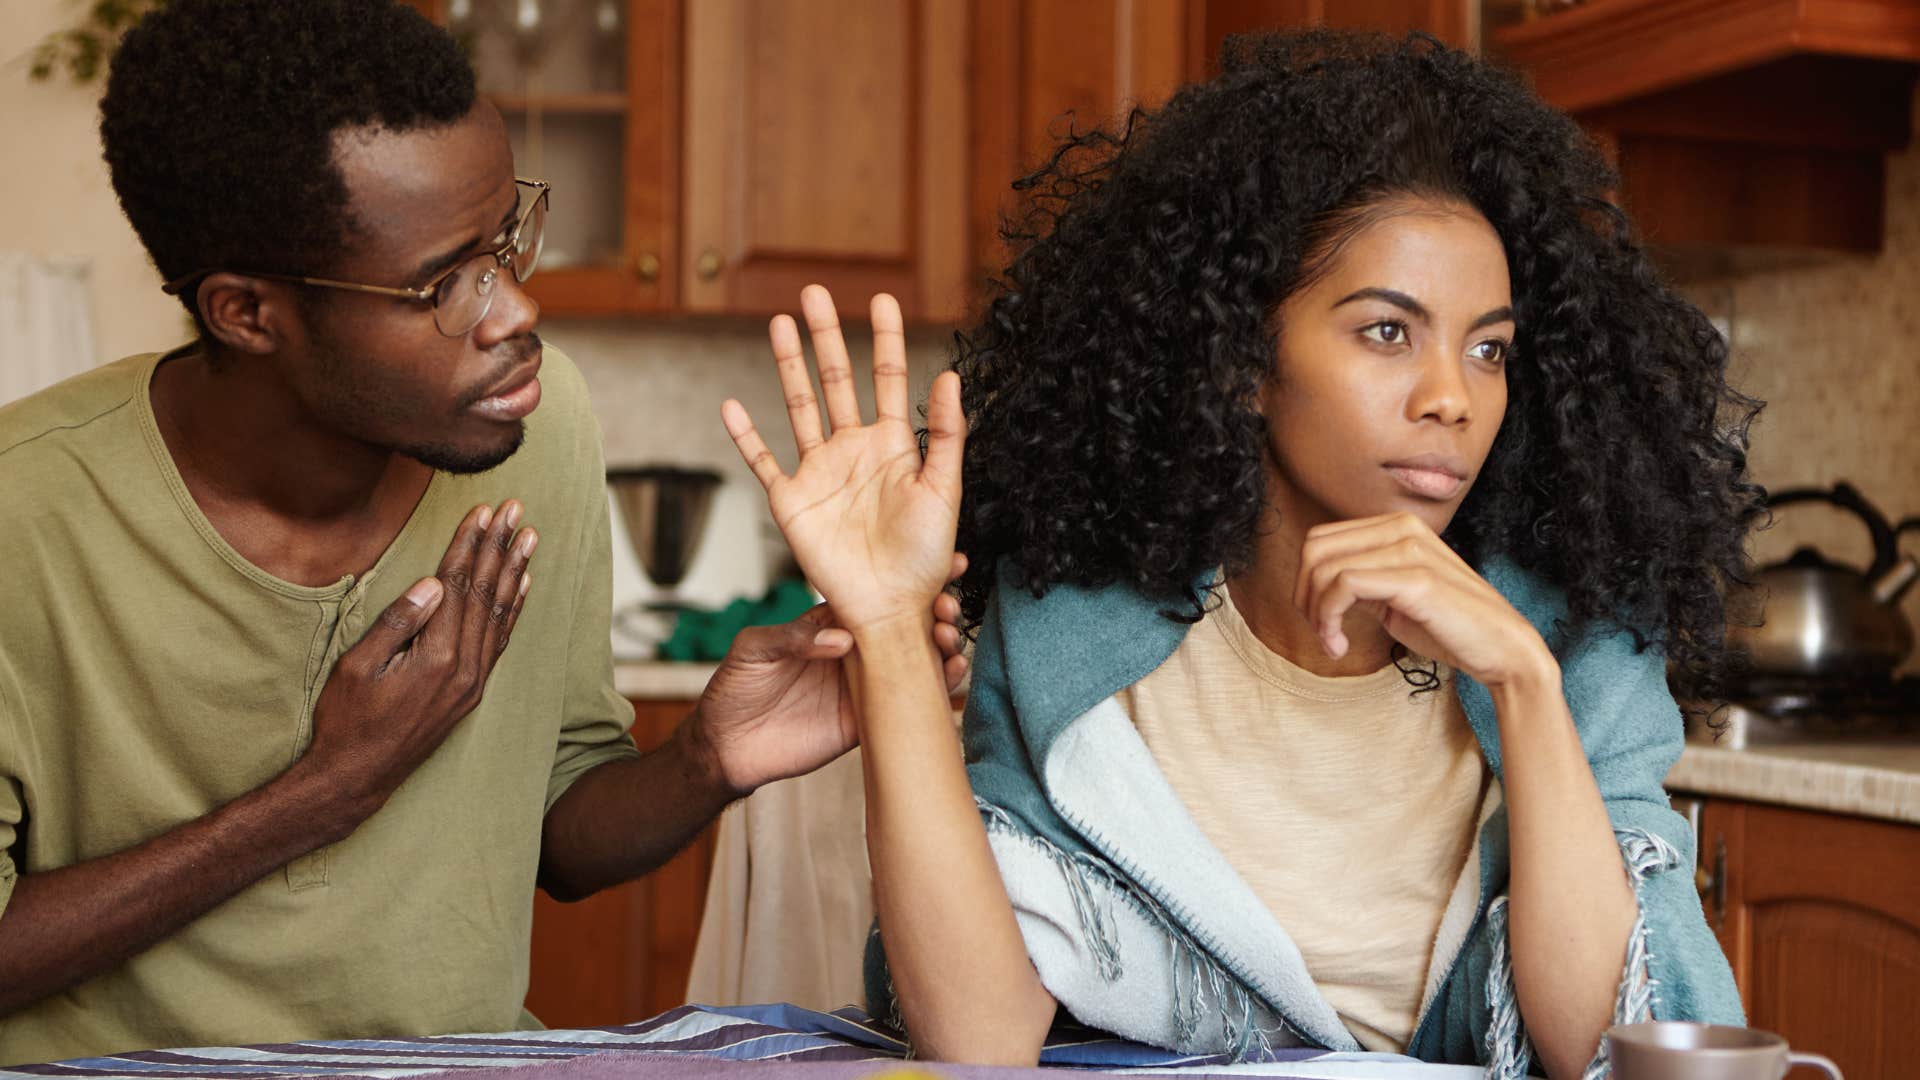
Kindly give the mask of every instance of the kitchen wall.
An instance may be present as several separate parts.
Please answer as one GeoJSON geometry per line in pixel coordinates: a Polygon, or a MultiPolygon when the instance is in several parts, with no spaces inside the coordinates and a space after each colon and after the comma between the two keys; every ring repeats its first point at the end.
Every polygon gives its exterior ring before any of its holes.
{"type": "Polygon", "coordinates": [[[103,359],[171,347],[187,337],[190,327],[183,307],[160,292],[157,274],[117,206],[100,153],[96,131],[99,85],[76,86],[63,77],[43,83],[28,78],[30,50],[49,33],[75,25],[87,6],[77,0],[6,0],[6,32],[0,36],[0,134],[7,148],[0,155],[0,207],[6,207],[4,232],[0,232],[0,248],[21,249],[38,254],[81,257],[90,262],[96,342],[103,359]]]}
{"type": "MultiPolygon", "coordinates": [[[[784,466],[793,465],[792,439],[762,320],[656,323],[553,318],[542,321],[540,334],[577,362],[591,386],[609,464],[675,463],[718,468],[733,481],[754,484],[719,420],[719,406],[728,396],[741,399],[784,466]]],[[[845,331],[866,415],[872,416],[870,332],[863,321],[866,297],[835,297],[847,321],[845,331]]],[[[910,383],[915,402],[922,400],[934,376],[943,367],[950,331],[920,329],[909,333],[910,383]]]]}
{"type": "MultiPolygon", "coordinates": [[[[1878,256],[1824,256],[1803,265],[1729,273],[1690,284],[1687,292],[1730,327],[1737,384],[1769,403],[1754,428],[1751,464],[1754,475],[1772,489],[1849,480],[1891,518],[1920,514],[1920,146],[1889,159],[1885,246],[1878,256]]],[[[1864,566],[1872,550],[1862,527],[1841,510],[1798,504],[1782,512],[1776,526],[1755,536],[1755,551],[1762,560],[1782,559],[1799,544],[1814,544],[1831,557],[1864,566]]],[[[1920,587],[1904,602],[1909,618],[1920,626],[1920,587]]],[[[1906,548],[1920,557],[1920,535],[1908,535],[1906,548]]]]}
{"type": "MultiPolygon", "coordinates": [[[[1730,326],[1740,385],[1771,403],[1754,431],[1753,473],[1771,487],[1851,480],[1892,516],[1920,513],[1920,200],[1920,150],[1911,150],[1890,160],[1886,249],[1876,257],[1822,256],[1792,267],[1741,271],[1689,282],[1689,293],[1730,326]]],[[[83,9],[78,0],[11,0],[7,44],[0,47],[0,129],[9,144],[8,167],[0,171],[0,205],[10,208],[4,246],[91,260],[97,335],[102,359],[170,346],[186,335],[185,313],[159,291],[155,274],[113,199],[97,146],[94,118],[98,88],[28,81],[26,51],[46,33],[71,23],[83,9]]],[[[619,322],[552,319],[542,330],[580,363],[593,387],[610,463],[678,462],[721,467],[734,483],[750,484],[717,420],[718,403],[729,394],[742,397],[784,457],[784,415],[759,322],[619,322]]],[[[1814,542],[1836,557],[1865,560],[1865,544],[1854,524],[1838,512],[1798,507],[1755,541],[1761,558],[1780,558],[1797,543],[1814,542]]],[[[922,391],[945,357],[946,334],[925,330],[913,336],[915,387],[922,391]]],[[[1920,588],[1907,603],[1920,624],[1920,588]]],[[[842,297],[855,311],[865,298],[842,297]]],[[[861,329],[849,325],[857,348],[861,329]]]]}

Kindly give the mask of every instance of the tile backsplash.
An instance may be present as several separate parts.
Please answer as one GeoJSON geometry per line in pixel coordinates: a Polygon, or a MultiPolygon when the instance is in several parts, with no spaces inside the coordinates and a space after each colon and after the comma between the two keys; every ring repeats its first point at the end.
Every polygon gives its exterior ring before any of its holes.
{"type": "MultiPolygon", "coordinates": [[[[784,562],[785,546],[767,511],[762,489],[742,462],[720,420],[720,404],[730,396],[741,400],[783,467],[791,470],[797,458],[763,320],[652,322],[551,318],[541,321],[541,336],[575,360],[589,384],[608,466],[667,465],[715,469],[726,479],[725,504],[752,506],[768,573],[784,562]]],[[[910,389],[917,410],[935,375],[947,365],[951,332],[921,329],[908,334],[910,389]]],[[[866,324],[850,321],[844,326],[865,416],[873,416],[871,385],[871,336],[866,324]]],[[[616,591],[624,595],[626,570],[616,566],[616,591]]]]}
{"type": "MultiPolygon", "coordinates": [[[[609,465],[672,464],[716,468],[732,482],[755,484],[719,420],[720,404],[729,397],[738,398],[748,409],[767,442],[787,469],[794,465],[793,443],[763,321],[754,320],[660,323],[551,318],[540,324],[542,337],[568,354],[580,367],[590,387],[609,465]]],[[[909,334],[910,387],[915,402],[922,401],[933,378],[946,365],[949,331],[919,330],[909,334]]],[[[864,324],[849,321],[845,331],[866,416],[872,416],[870,332],[864,324]]]]}
{"type": "MultiPolygon", "coordinates": [[[[1745,270],[1689,280],[1685,291],[1723,324],[1731,337],[1735,385],[1768,403],[1752,432],[1751,472],[1770,489],[1851,481],[1893,519],[1920,513],[1920,148],[1889,158],[1885,248],[1874,256],[1810,255],[1791,266],[1745,270]]],[[[757,320],[658,323],[554,318],[543,323],[543,334],[578,361],[592,389],[610,464],[672,463],[718,468],[731,484],[754,486],[718,419],[719,402],[732,395],[744,401],[785,466],[793,463],[792,445],[762,323],[757,320]]],[[[1776,526],[1755,535],[1754,551],[1762,562],[1782,558],[1800,544],[1814,544],[1833,558],[1864,565],[1870,552],[1863,530],[1843,512],[1804,505],[1783,513],[1776,526]]],[[[916,402],[950,357],[950,332],[928,329],[910,334],[912,383],[916,402]]],[[[864,324],[847,324],[863,398],[871,409],[867,372],[870,357],[864,324]]],[[[1920,626],[1920,587],[1905,602],[1910,619],[1920,626]]],[[[1920,555],[1920,537],[1907,546],[1920,555]]]]}
{"type": "MultiPolygon", "coordinates": [[[[1874,256],[1827,256],[1789,268],[1747,271],[1689,284],[1687,292],[1730,330],[1735,385],[1768,403],[1752,431],[1751,471],[1770,490],[1850,481],[1891,519],[1920,514],[1920,148],[1889,158],[1884,249],[1874,256]]],[[[1754,551],[1761,561],[1781,560],[1802,543],[1814,545],[1831,558],[1864,567],[1872,552],[1863,527],[1842,510],[1798,504],[1782,511],[1774,527],[1755,534],[1754,551]]],[[[1910,591],[1904,605],[1909,620],[1920,626],[1920,587],[1910,591]]],[[[1909,535],[1905,548],[1920,557],[1920,536],[1909,535]]]]}

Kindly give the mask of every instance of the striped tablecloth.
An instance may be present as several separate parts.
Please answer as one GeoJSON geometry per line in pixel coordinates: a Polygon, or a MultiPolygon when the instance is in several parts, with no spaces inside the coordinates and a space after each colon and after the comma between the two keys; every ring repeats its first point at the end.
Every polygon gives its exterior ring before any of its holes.
{"type": "MultiPolygon", "coordinates": [[[[898,1034],[852,1007],[830,1014],[776,1005],[732,1008],[682,1007],[640,1023],[600,1028],[398,1038],[318,1041],[254,1046],[154,1050],[54,1063],[0,1068],[0,1080],[23,1080],[59,1076],[137,1080],[290,1080],[300,1078],[383,1080],[492,1069],[484,1080],[848,1080],[901,1064],[906,1048],[898,1034]]],[[[1482,1075],[1476,1067],[1427,1065],[1402,1056],[1284,1050],[1261,1062],[1231,1065],[1221,1056],[1185,1056],[1092,1033],[1055,1032],[1042,1055],[1042,1066],[1085,1070],[1194,1074],[1253,1074],[1301,1080],[1468,1080],[1482,1075]]],[[[964,1067],[913,1062],[912,1067],[958,1080],[1022,1080],[1045,1070],[964,1067]]]]}

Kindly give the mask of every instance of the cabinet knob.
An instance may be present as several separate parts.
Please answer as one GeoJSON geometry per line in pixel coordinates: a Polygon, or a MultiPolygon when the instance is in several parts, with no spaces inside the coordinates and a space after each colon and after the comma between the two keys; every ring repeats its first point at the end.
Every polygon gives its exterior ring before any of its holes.
{"type": "Polygon", "coordinates": [[[645,252],[636,257],[634,266],[635,272],[640,281],[647,284],[653,284],[657,282],[660,276],[662,265],[659,256],[652,252],[645,252]]]}
{"type": "Polygon", "coordinates": [[[713,248],[707,248],[701,252],[696,263],[696,271],[701,280],[711,282],[718,278],[724,266],[724,260],[719,251],[713,248]]]}

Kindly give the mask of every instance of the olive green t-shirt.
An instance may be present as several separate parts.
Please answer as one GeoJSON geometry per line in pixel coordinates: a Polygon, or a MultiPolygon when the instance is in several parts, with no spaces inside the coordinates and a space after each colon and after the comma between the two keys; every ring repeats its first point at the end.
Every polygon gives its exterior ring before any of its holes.
{"type": "Polygon", "coordinates": [[[221,538],[190,497],[157,430],[148,390],[159,354],[118,361],[0,409],[0,506],[7,507],[0,571],[0,920],[18,877],[116,853],[201,816],[282,773],[307,747],[313,705],[335,661],[410,583],[434,573],[459,521],[472,506],[517,498],[541,536],[527,606],[480,704],[377,813],[348,838],[275,872],[121,967],[0,1020],[0,1066],[147,1048],[512,1029],[523,1024],[533,897],[543,815],[570,783],[595,765],[630,754],[631,707],[613,688],[610,648],[610,538],[599,435],[578,369],[549,347],[541,373],[544,394],[519,451],[500,467],[475,477],[437,473],[408,523],[370,571],[320,588],[291,585],[250,564],[221,538]]]}

